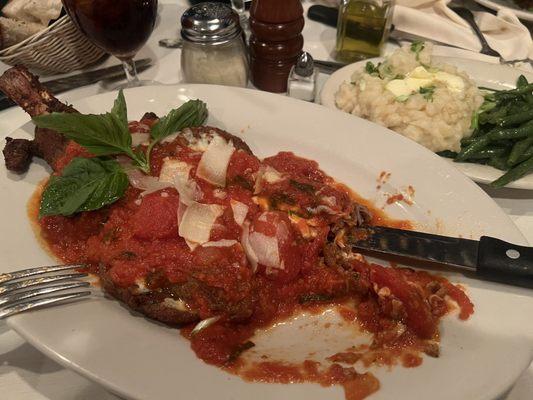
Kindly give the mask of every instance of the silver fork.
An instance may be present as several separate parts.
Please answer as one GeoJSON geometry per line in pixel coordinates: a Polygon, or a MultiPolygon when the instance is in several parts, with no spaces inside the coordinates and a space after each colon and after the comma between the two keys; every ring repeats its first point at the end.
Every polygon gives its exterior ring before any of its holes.
{"type": "Polygon", "coordinates": [[[0,274],[0,320],[9,316],[23,312],[34,308],[41,307],[76,299],[91,295],[92,291],[81,291],[80,288],[90,287],[90,282],[81,279],[89,275],[76,270],[85,266],[81,264],[73,264],[71,265],[59,265],[39,267],[8,273],[0,274]]]}

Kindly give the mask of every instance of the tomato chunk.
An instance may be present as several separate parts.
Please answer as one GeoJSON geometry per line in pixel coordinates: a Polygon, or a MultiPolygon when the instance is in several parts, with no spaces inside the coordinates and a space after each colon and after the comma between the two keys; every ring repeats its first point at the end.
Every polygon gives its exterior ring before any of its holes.
{"type": "Polygon", "coordinates": [[[177,212],[178,207],[177,194],[162,192],[157,192],[143,197],[141,204],[132,219],[134,236],[141,239],[158,239],[170,237],[178,235],[177,212]],[[166,193],[166,197],[163,197],[163,193],[166,193]]]}

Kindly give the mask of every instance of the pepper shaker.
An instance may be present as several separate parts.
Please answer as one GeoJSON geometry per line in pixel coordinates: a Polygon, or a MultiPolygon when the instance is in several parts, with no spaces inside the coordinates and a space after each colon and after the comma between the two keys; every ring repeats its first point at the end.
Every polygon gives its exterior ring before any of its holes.
{"type": "Polygon", "coordinates": [[[225,4],[212,2],[205,2],[196,5],[186,10],[181,19],[182,28],[181,33],[183,40],[183,47],[181,55],[181,64],[184,80],[189,83],[204,83],[246,87],[248,80],[248,60],[241,27],[239,23],[239,15],[225,4]]]}
{"type": "Polygon", "coordinates": [[[316,92],[316,83],[318,72],[314,65],[314,61],[311,55],[306,52],[302,52],[296,63],[292,68],[289,75],[287,87],[288,87],[288,96],[302,100],[312,102],[315,100],[316,92]]]}
{"type": "Polygon", "coordinates": [[[253,0],[250,10],[250,17],[249,21],[251,32],[249,43],[251,72],[252,82],[258,89],[279,93],[287,92],[287,79],[291,68],[296,62],[298,56],[302,50],[304,40],[301,33],[304,26],[303,8],[300,0],[253,0]]]}

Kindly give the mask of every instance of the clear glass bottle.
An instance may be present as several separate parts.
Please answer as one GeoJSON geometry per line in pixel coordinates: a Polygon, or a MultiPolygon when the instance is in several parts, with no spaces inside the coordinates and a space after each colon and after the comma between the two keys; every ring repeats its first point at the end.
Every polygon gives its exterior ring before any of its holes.
{"type": "Polygon", "coordinates": [[[344,62],[353,62],[367,58],[380,56],[381,50],[385,41],[387,40],[391,25],[393,4],[394,0],[342,0],[340,5],[337,29],[336,56],[336,60],[344,62]]]}
{"type": "Polygon", "coordinates": [[[239,21],[239,15],[229,7],[220,3],[201,3],[190,8],[182,15],[181,22],[182,26],[181,35],[183,39],[183,46],[181,56],[181,65],[184,81],[190,83],[203,83],[245,87],[248,81],[248,59],[242,31],[239,21]]]}

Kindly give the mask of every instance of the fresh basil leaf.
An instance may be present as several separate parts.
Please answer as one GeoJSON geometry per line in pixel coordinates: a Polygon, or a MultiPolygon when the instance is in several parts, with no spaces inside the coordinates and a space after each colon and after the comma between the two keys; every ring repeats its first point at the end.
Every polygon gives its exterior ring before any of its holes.
{"type": "Polygon", "coordinates": [[[86,148],[91,153],[98,156],[111,155],[126,153],[127,154],[131,152],[131,136],[118,117],[110,112],[102,115],[66,113],[52,113],[50,114],[38,116],[33,118],[34,123],[41,128],[45,128],[54,130],[62,134],[86,148]]]}
{"type": "Polygon", "coordinates": [[[120,90],[116,100],[115,101],[111,113],[118,117],[118,118],[122,123],[124,126],[128,127],[127,107],[124,95],[122,90],[120,90]]]}
{"type": "Polygon", "coordinates": [[[201,126],[205,121],[208,114],[206,104],[200,100],[190,100],[178,108],[170,111],[166,116],[161,118],[151,129],[151,136],[155,143],[168,136],[187,127],[201,126]]]}
{"type": "Polygon", "coordinates": [[[128,179],[121,167],[115,160],[108,160],[97,158],[75,158],[63,169],[61,176],[52,176],[42,195],[40,210],[40,217],[56,215],[68,216],[78,212],[95,210],[112,203],[121,198],[128,186],[128,179]]]}
{"type": "Polygon", "coordinates": [[[53,113],[39,116],[32,118],[37,127],[54,130],[62,134],[81,145],[93,154],[99,156],[122,154],[131,155],[131,135],[128,128],[126,104],[122,90],[118,96],[110,113],[97,115],[93,114],[63,113],[53,113]]]}

